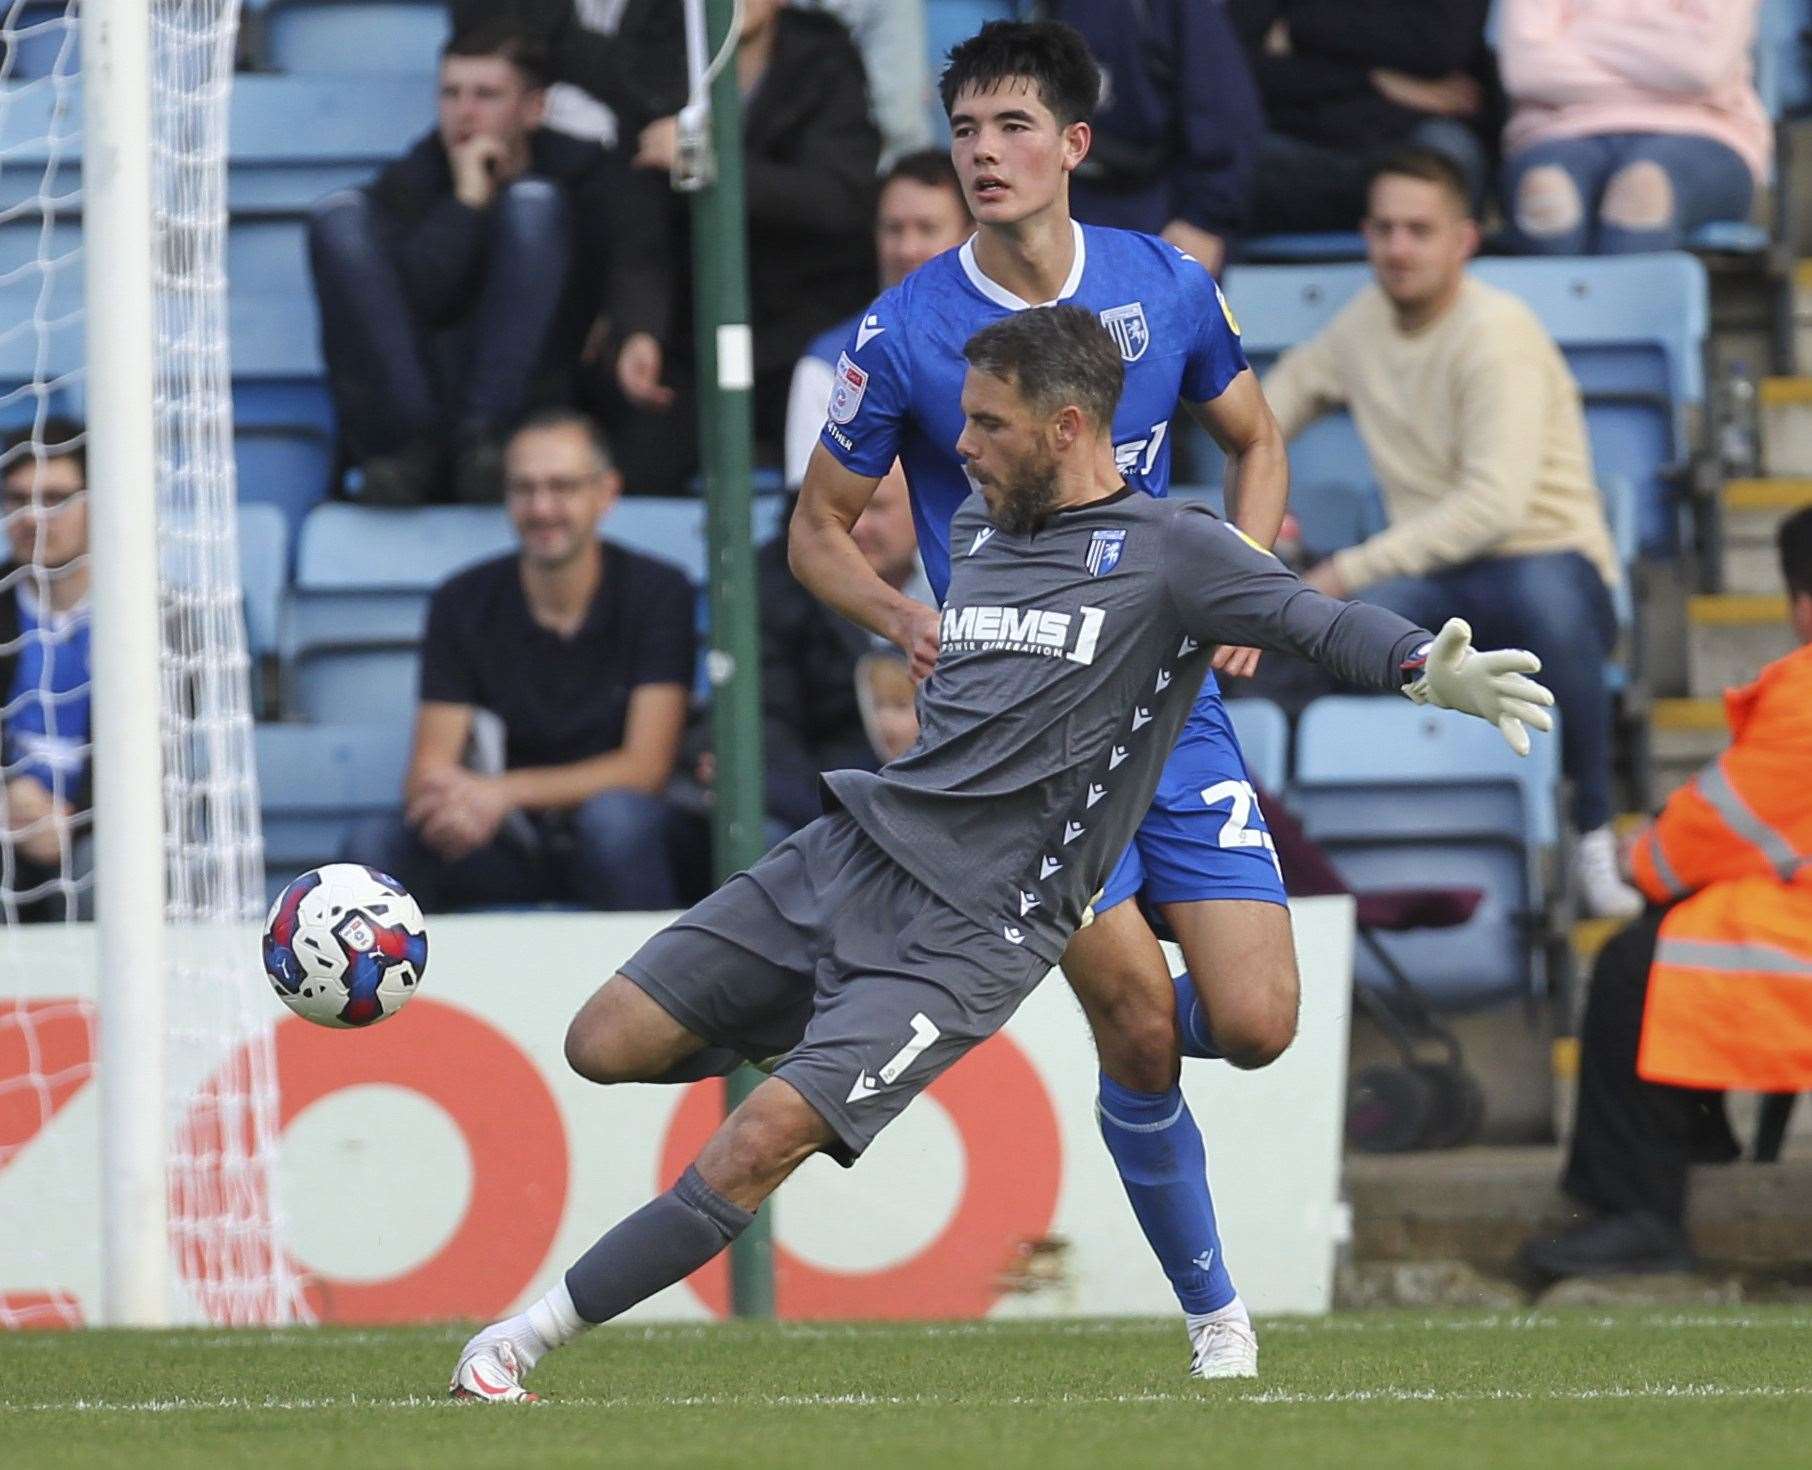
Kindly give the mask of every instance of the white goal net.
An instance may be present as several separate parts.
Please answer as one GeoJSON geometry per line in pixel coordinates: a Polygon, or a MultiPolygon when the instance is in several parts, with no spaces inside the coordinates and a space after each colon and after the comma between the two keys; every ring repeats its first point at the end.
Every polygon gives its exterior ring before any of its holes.
{"type": "MultiPolygon", "coordinates": [[[[90,388],[84,342],[105,343],[106,325],[85,320],[84,280],[120,268],[83,243],[83,53],[100,7],[77,0],[0,0],[0,432],[6,432],[4,545],[0,545],[0,757],[7,799],[0,809],[0,1250],[0,1329],[90,1323],[102,1318],[104,1211],[97,1041],[99,993],[92,835],[110,823],[107,788],[92,802],[91,643],[107,636],[89,622],[88,489],[79,451],[110,409],[90,388]]],[[[154,461],[141,470],[156,492],[165,917],[161,970],[130,981],[163,988],[169,1319],[239,1324],[291,1321],[300,1305],[277,1227],[275,1013],[258,965],[255,936],[264,890],[236,522],[225,265],[227,128],[238,14],[237,0],[133,0],[150,11],[154,461]]],[[[94,483],[93,499],[137,488],[94,483]]]]}

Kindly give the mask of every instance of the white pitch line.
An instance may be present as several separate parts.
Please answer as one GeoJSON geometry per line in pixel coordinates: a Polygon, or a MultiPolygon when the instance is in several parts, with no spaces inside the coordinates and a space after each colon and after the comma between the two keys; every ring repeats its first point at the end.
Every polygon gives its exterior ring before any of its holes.
{"type": "MultiPolygon", "coordinates": [[[[1703,1400],[1786,1400],[1812,1397],[1812,1385],[1735,1387],[1703,1383],[1650,1384],[1547,1391],[1499,1390],[1453,1391],[1392,1386],[1311,1393],[1274,1389],[1219,1396],[1205,1389],[1098,1395],[1015,1395],[980,1398],[959,1395],[789,1394],[722,1394],[600,1398],[555,1396],[545,1407],[625,1410],[687,1408],[1001,1408],[1097,1407],[1165,1403],[1248,1404],[1265,1407],[1379,1403],[1445,1405],[1495,1403],[1703,1400]]],[[[381,1398],[351,1395],[308,1398],[249,1398],[117,1400],[86,1399],[0,1406],[0,1414],[16,1415],[46,1413],[145,1414],[227,1411],[306,1412],[338,1408],[366,1410],[443,1409],[482,1411],[482,1406],[458,1403],[442,1395],[381,1398]]]]}

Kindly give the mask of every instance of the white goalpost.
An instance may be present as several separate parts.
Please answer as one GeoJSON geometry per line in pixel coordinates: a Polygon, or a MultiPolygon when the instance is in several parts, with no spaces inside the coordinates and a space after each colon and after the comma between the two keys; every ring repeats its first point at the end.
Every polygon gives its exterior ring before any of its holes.
{"type": "Polygon", "coordinates": [[[275,1018],[253,939],[264,891],[237,536],[225,263],[227,122],[238,17],[238,0],[0,0],[0,428],[32,431],[5,459],[9,545],[0,545],[0,598],[16,593],[26,616],[10,641],[0,632],[0,775],[0,1220],[0,1326],[285,1323],[303,1313],[278,1226],[275,1018]],[[58,562],[51,523],[74,512],[45,485],[59,444],[46,428],[60,416],[85,420],[87,556],[58,562]],[[66,1281],[34,1275],[32,1236],[92,1230],[95,1261],[66,1281]],[[71,680],[68,655],[85,635],[92,682],[71,680]],[[86,602],[55,593],[86,568],[86,602]],[[25,163],[40,170],[35,189],[19,187],[25,163]],[[49,812],[31,794],[50,782],[49,812]]]}

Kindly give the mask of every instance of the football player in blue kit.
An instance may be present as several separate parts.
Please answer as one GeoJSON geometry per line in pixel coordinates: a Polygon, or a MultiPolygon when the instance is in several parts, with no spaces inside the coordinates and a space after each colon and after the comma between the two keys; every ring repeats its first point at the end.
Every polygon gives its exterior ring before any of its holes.
{"type": "MultiPolygon", "coordinates": [[[[936,257],[879,298],[859,322],[839,360],[826,423],[808,468],[790,533],[790,563],[803,584],[846,617],[896,642],[921,678],[937,658],[938,614],[896,592],[871,571],[849,534],[879,480],[898,457],[909,481],[923,564],[941,600],[953,561],[980,548],[950,544],[950,519],[974,489],[956,447],[963,425],[964,342],[1009,312],[1062,302],[1094,310],[1121,350],[1126,384],[1113,425],[1117,466],[1131,485],[1161,497],[1169,486],[1172,417],[1182,403],[1229,454],[1228,515],[1253,542],[1268,548],[1286,512],[1287,464],[1283,441],[1240,346],[1237,326],[1209,272],[1157,236],[1080,225],[1069,216],[1069,175],[1087,154],[1101,74],[1080,35],[1058,22],[993,22],[953,49],[942,82],[955,163],[978,230],[966,245],[936,257]]],[[[1295,1035],[1299,986],[1284,889],[1232,728],[1212,673],[1167,765],[1151,811],[1094,905],[1096,920],[1071,941],[1062,966],[1094,1032],[1100,1063],[1100,1127],[1141,1227],[1178,1295],[1191,1337],[1191,1373],[1208,1378],[1256,1376],[1257,1340],[1223,1258],[1207,1181],[1204,1143],[1179,1089],[1180,1055],[1217,1056],[1249,1069],[1274,1061],[1295,1035]],[[1136,896],[1160,916],[1181,945],[1188,970],[1174,981],[1136,896]]],[[[1222,647],[1212,666],[1223,673],[1250,673],[1257,651],[1222,647]]],[[[1111,539],[1091,551],[1091,571],[1105,575],[1118,559],[1111,539]]]]}

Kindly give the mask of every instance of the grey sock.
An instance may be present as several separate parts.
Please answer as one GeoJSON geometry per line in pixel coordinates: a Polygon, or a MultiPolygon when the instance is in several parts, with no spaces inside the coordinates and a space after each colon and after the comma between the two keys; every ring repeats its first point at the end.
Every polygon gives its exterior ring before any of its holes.
{"type": "Polygon", "coordinates": [[[744,1059],[740,1053],[729,1047],[705,1045],[663,1073],[643,1080],[655,1084],[681,1084],[718,1076],[726,1076],[743,1063],[744,1059]]]}
{"type": "Polygon", "coordinates": [[[578,1314],[588,1323],[601,1323],[681,1280],[718,1254],[750,1224],[753,1215],[712,1190],[691,1166],[672,1188],[620,1222],[594,1244],[566,1273],[565,1283],[578,1314]]]}

